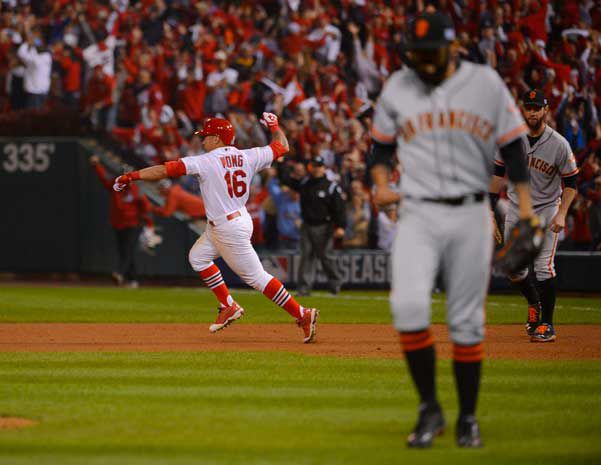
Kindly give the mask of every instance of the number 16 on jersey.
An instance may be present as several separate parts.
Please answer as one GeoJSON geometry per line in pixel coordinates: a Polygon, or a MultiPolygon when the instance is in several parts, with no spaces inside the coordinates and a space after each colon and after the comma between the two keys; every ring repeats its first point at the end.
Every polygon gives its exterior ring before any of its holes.
{"type": "Polygon", "coordinates": [[[228,189],[228,193],[231,198],[244,196],[247,190],[247,186],[245,180],[246,176],[246,172],[242,170],[236,170],[232,172],[227,171],[224,177],[228,189]]]}

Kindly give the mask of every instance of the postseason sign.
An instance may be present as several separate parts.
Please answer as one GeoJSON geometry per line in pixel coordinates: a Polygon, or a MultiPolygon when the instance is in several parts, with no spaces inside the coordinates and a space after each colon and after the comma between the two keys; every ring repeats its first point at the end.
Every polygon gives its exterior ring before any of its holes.
{"type": "MultiPolygon", "coordinates": [[[[370,288],[389,288],[390,276],[389,254],[382,251],[346,251],[333,254],[337,267],[345,287],[370,288]]],[[[300,255],[295,252],[272,254],[260,254],[261,261],[267,272],[289,285],[293,285],[298,282],[300,255]]],[[[314,271],[316,273],[315,280],[316,285],[327,285],[327,279],[319,263],[314,271]]]]}

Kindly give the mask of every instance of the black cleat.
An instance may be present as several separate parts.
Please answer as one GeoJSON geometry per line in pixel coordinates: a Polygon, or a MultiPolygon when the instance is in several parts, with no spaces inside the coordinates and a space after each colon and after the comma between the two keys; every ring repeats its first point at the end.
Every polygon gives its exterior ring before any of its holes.
{"type": "Polygon", "coordinates": [[[480,429],[477,421],[474,415],[468,415],[459,418],[457,422],[456,431],[457,446],[467,448],[478,448],[483,446],[480,436],[480,429]]]}
{"type": "Polygon", "coordinates": [[[417,423],[413,431],[408,437],[407,441],[408,447],[415,448],[428,448],[432,446],[432,442],[435,437],[441,435],[444,431],[446,425],[439,405],[437,404],[433,405],[421,404],[419,410],[419,415],[417,423]]]}
{"type": "Polygon", "coordinates": [[[556,338],[556,334],[552,324],[548,323],[541,323],[535,330],[531,338],[531,342],[554,342],[556,338]]]}

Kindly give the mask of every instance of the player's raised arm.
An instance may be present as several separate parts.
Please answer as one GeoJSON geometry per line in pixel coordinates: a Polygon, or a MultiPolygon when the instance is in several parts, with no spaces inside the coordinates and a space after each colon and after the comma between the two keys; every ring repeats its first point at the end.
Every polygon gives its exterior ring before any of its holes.
{"type": "Polygon", "coordinates": [[[186,165],[180,160],[175,161],[169,161],[162,165],[158,165],[127,173],[116,178],[113,187],[114,191],[121,191],[127,188],[130,183],[137,180],[150,181],[157,181],[169,177],[173,178],[182,176],[187,174],[186,165]]]}
{"type": "Polygon", "coordinates": [[[279,126],[278,117],[272,113],[264,112],[260,121],[260,123],[271,131],[272,135],[272,141],[269,145],[273,151],[273,156],[274,160],[289,152],[289,144],[286,136],[279,126]]]}

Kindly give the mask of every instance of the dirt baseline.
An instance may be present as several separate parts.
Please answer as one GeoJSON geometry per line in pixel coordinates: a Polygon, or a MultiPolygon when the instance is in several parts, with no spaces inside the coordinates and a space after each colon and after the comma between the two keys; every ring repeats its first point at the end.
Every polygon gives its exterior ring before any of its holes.
{"type": "MultiPolygon", "coordinates": [[[[302,334],[294,324],[235,324],[213,335],[208,332],[208,324],[174,324],[128,323],[124,324],[88,323],[0,323],[0,352],[44,352],[129,351],[155,352],[164,351],[280,351],[319,355],[386,358],[397,358],[401,356],[398,336],[389,324],[322,324],[318,326],[317,339],[315,344],[302,344],[302,334]]],[[[530,343],[525,333],[523,325],[489,325],[485,345],[486,357],[496,359],[519,359],[542,360],[568,359],[581,360],[601,360],[601,325],[567,325],[558,327],[557,342],[540,344],[530,343]]],[[[452,351],[446,325],[433,325],[437,354],[443,358],[449,358],[452,351]]]]}

